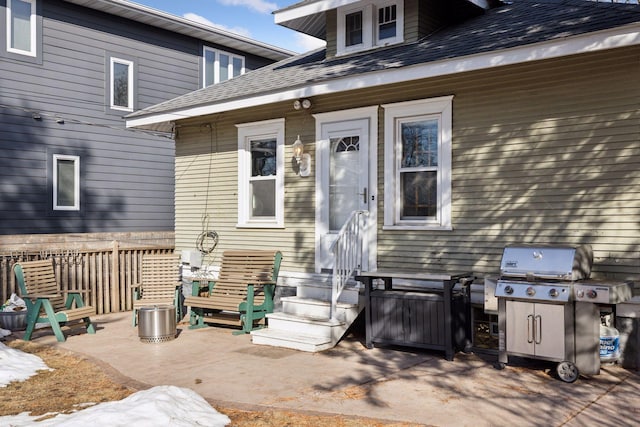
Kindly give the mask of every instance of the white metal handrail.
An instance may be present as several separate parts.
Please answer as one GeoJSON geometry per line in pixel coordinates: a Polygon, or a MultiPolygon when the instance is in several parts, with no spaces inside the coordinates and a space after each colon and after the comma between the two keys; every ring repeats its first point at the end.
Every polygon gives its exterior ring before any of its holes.
{"type": "Polygon", "coordinates": [[[335,319],[338,300],[347,282],[356,271],[360,271],[362,267],[363,245],[363,232],[366,228],[366,218],[368,211],[358,210],[352,212],[348,219],[339,232],[337,240],[332,244],[331,249],[334,261],[331,298],[330,315],[330,319],[335,319]]]}

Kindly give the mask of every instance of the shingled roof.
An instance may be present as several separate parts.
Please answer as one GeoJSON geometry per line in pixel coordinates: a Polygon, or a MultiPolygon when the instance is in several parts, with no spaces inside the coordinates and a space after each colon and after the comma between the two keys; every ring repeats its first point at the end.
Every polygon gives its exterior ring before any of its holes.
{"type": "Polygon", "coordinates": [[[387,84],[384,74],[403,70],[406,80],[453,73],[596,50],[640,44],[640,5],[595,2],[584,0],[514,0],[460,24],[445,28],[417,42],[369,51],[361,54],[326,59],[325,48],[292,57],[219,84],[199,90],[136,112],[128,116],[128,126],[160,129],[169,122],[181,118],[246,107],[249,99],[251,106],[321,94],[313,89],[333,84],[335,92],[376,84],[387,84]],[[582,41],[568,48],[565,43],[576,39],[582,41]],[[530,50],[534,46],[539,49],[534,53],[530,50]]]}

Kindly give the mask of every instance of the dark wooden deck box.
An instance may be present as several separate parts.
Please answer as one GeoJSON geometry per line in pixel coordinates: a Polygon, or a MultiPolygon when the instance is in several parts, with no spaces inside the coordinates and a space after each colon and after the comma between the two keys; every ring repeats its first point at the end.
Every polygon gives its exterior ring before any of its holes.
{"type": "MultiPolygon", "coordinates": [[[[376,344],[388,344],[440,350],[446,350],[444,299],[442,292],[423,292],[394,290],[390,291],[376,290],[371,293],[371,326],[372,342],[376,344]]],[[[469,311],[462,295],[454,294],[452,298],[452,340],[457,350],[463,349],[468,341],[469,319],[469,311]]]]}

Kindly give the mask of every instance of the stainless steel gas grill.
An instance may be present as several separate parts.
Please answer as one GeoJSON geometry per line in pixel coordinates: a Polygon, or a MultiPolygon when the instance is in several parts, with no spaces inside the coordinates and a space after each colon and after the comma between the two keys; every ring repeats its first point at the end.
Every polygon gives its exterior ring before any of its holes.
{"type": "Polygon", "coordinates": [[[590,246],[532,246],[518,245],[504,248],[501,264],[501,275],[496,285],[495,295],[498,299],[498,331],[499,339],[498,368],[504,368],[509,355],[548,360],[558,362],[557,373],[560,379],[566,382],[574,382],[581,374],[590,375],[598,374],[600,369],[600,315],[601,305],[613,305],[631,298],[633,284],[624,282],[606,282],[589,280],[594,255],[590,246]]]}

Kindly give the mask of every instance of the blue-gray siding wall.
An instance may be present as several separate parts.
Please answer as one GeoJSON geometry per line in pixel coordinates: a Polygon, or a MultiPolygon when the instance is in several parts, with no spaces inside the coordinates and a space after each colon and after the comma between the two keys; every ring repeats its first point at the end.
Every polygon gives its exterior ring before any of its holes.
{"type": "MultiPolygon", "coordinates": [[[[0,48],[0,234],[112,232],[174,230],[174,141],[169,137],[125,130],[122,112],[108,109],[108,65],[110,56],[133,60],[135,71],[135,109],[140,109],[197,89],[200,81],[201,41],[57,0],[39,1],[37,5],[42,27],[37,58],[7,54],[3,24],[0,48]],[[54,211],[52,207],[52,160],[54,153],[80,156],[80,211],[54,211]],[[34,113],[41,115],[39,121],[33,118],[34,113]]],[[[245,55],[248,70],[270,62],[261,58],[245,55]]],[[[0,0],[0,22],[5,23],[5,0],[0,0]]],[[[220,46],[212,46],[228,51],[234,51],[220,46]]]]}

